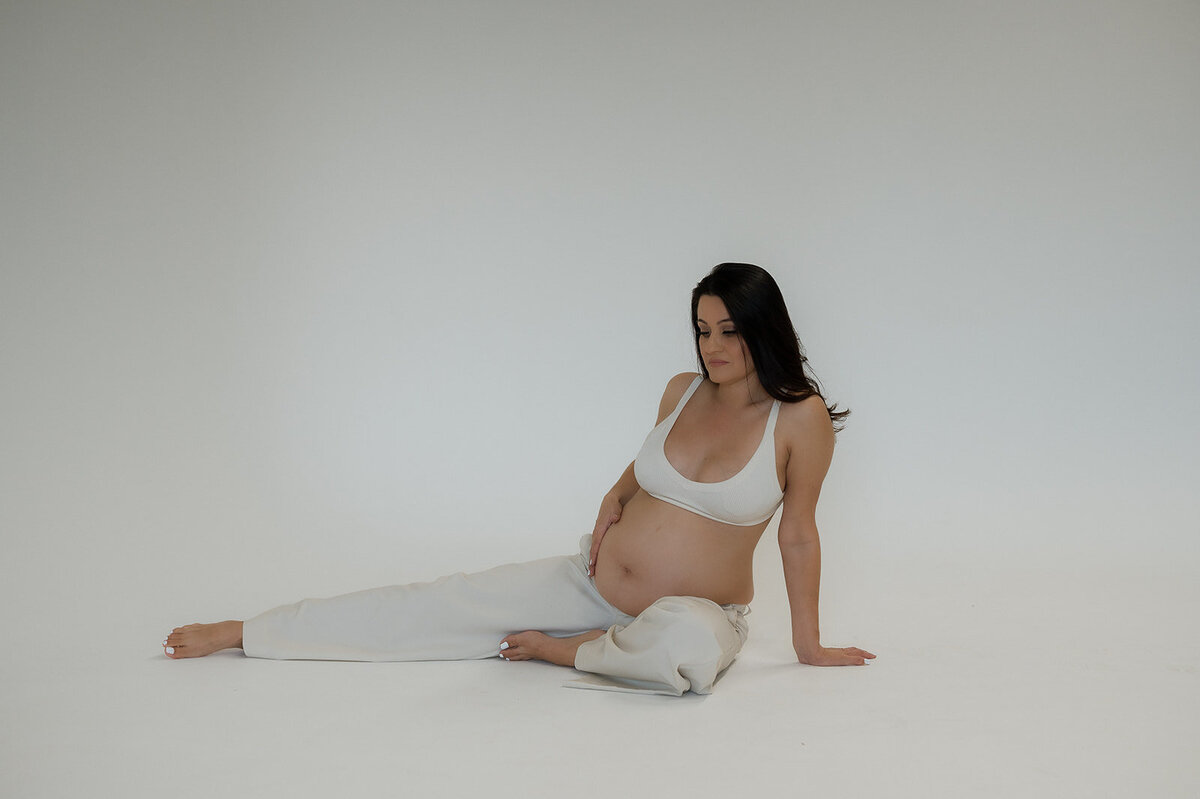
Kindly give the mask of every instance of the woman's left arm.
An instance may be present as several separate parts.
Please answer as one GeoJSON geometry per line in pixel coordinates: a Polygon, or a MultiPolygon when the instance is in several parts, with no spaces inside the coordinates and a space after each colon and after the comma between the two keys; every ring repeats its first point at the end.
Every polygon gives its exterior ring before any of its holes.
{"type": "Polygon", "coordinates": [[[783,508],[779,529],[779,541],[792,620],[793,645],[799,661],[810,665],[862,665],[875,655],[856,647],[832,648],[820,645],[818,612],[821,557],[819,537],[815,519],[816,506],[822,484],[832,458],[835,433],[821,397],[812,397],[790,408],[784,431],[789,443],[789,450],[783,508]]]}

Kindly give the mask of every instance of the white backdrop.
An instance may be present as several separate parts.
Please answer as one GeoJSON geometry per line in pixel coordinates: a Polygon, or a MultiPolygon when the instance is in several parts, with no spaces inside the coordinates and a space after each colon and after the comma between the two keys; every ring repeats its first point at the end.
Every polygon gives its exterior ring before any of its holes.
{"type": "Polygon", "coordinates": [[[1002,557],[1057,568],[1138,558],[1172,569],[1196,567],[1200,239],[1200,6],[1171,2],[957,3],[5,3],[0,4],[0,498],[4,622],[32,645],[81,612],[109,619],[153,604],[172,623],[248,614],[282,601],[568,551],[650,427],[665,380],[694,366],[687,317],[689,289],[715,262],[744,259],[773,271],[830,397],[851,409],[820,512],[827,557],[850,586],[856,563],[905,555],[957,565],[1002,557]]]}

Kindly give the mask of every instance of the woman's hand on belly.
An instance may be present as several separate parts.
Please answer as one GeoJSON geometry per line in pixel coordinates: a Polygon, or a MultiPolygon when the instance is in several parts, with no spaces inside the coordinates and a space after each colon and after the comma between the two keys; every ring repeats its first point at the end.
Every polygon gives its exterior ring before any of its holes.
{"type": "Polygon", "coordinates": [[[597,519],[593,532],[593,538],[590,551],[588,569],[588,576],[594,576],[600,545],[609,527],[619,521],[622,515],[623,507],[619,500],[610,493],[603,498],[599,511],[597,519]]]}

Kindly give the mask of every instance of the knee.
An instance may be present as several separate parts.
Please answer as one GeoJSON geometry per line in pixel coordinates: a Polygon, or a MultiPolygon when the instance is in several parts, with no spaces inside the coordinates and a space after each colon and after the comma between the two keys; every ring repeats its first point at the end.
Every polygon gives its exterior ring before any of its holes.
{"type": "Polygon", "coordinates": [[[694,597],[672,596],[659,599],[648,608],[646,613],[653,613],[669,632],[669,638],[679,647],[687,651],[689,659],[721,659],[739,651],[744,640],[739,630],[733,625],[726,610],[710,600],[694,597]]]}

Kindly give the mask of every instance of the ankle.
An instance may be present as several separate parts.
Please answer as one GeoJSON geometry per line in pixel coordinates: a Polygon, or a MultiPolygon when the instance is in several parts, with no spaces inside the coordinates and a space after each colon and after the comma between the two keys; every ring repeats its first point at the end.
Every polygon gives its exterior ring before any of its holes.
{"type": "Polygon", "coordinates": [[[223,623],[228,631],[227,639],[231,648],[236,648],[243,649],[243,634],[244,622],[240,620],[230,620],[223,623]]]}

